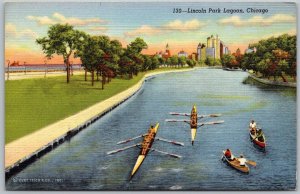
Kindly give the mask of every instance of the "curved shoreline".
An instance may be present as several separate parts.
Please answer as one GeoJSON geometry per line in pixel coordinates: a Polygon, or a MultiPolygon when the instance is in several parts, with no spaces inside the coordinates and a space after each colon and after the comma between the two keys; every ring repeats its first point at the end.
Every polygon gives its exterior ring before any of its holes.
{"type": "Polygon", "coordinates": [[[297,87],[297,83],[287,83],[275,81],[272,81],[259,78],[249,73],[249,75],[248,76],[254,80],[263,84],[270,85],[279,86],[288,87],[295,88],[297,87]]]}
{"type": "Polygon", "coordinates": [[[34,161],[60,144],[69,139],[83,129],[128,99],[139,91],[143,85],[144,81],[156,75],[168,73],[192,71],[199,68],[193,68],[191,69],[175,70],[147,73],[139,82],[127,89],[107,99],[89,107],[71,116],[49,125],[5,145],[5,161],[6,177],[18,172],[34,161]]]}

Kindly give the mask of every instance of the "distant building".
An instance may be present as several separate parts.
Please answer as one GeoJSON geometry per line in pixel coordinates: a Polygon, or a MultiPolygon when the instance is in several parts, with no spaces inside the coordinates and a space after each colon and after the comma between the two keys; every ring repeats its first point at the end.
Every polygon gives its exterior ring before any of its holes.
{"type": "Polygon", "coordinates": [[[168,44],[167,43],[165,52],[163,52],[161,51],[156,53],[156,57],[157,55],[158,57],[167,59],[171,57],[171,54],[170,49],[168,44]]]}
{"type": "Polygon", "coordinates": [[[205,44],[203,44],[199,43],[197,49],[197,58],[196,56],[197,61],[204,60],[206,59],[206,48],[205,44]]]}
{"type": "Polygon", "coordinates": [[[215,38],[212,34],[211,36],[207,37],[207,45],[199,43],[197,47],[197,59],[198,61],[203,60],[205,60],[208,56],[213,58],[215,59],[219,59],[225,54],[229,54],[230,52],[228,48],[224,43],[219,37],[217,34],[215,38]]]}
{"type": "Polygon", "coordinates": [[[251,48],[246,49],[245,52],[246,54],[251,53],[255,52],[254,53],[256,52],[256,48],[255,47],[251,49],[251,48]]]}
{"type": "Polygon", "coordinates": [[[216,51],[215,53],[215,48],[211,47],[207,47],[206,50],[206,57],[210,57],[215,59],[215,55],[216,51]]]}
{"type": "Polygon", "coordinates": [[[181,50],[178,54],[178,57],[186,57],[187,58],[188,57],[188,53],[184,52],[186,51],[181,50]]]}
{"type": "Polygon", "coordinates": [[[211,36],[207,38],[207,49],[206,53],[210,54],[208,55],[215,59],[219,59],[220,57],[220,40],[217,34],[215,38],[212,34],[211,36]],[[215,49],[212,49],[213,48],[215,49]]]}

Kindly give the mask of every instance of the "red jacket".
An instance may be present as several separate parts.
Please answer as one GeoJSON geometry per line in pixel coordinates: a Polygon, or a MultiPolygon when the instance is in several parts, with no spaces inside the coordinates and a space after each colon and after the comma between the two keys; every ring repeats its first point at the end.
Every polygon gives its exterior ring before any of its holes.
{"type": "Polygon", "coordinates": [[[225,154],[226,157],[229,158],[231,157],[231,152],[230,151],[226,151],[225,154]]]}

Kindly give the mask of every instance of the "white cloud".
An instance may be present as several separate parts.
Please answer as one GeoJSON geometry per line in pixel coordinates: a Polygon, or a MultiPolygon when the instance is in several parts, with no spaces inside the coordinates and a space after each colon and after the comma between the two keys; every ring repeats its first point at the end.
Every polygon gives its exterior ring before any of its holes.
{"type": "Polygon", "coordinates": [[[165,29],[170,30],[188,31],[191,31],[198,30],[206,24],[196,19],[192,19],[194,20],[189,20],[184,22],[184,21],[179,20],[175,20],[170,22],[163,26],[165,29]]]}
{"type": "Polygon", "coordinates": [[[21,38],[32,38],[36,39],[38,36],[38,34],[30,29],[18,30],[17,31],[17,27],[14,24],[8,23],[5,26],[5,35],[6,37],[21,38]]]}
{"type": "Polygon", "coordinates": [[[29,15],[31,16],[27,16],[27,19],[34,21],[35,21],[40,25],[50,25],[55,24],[55,21],[51,19],[47,16],[33,16],[29,15]]]}
{"type": "Polygon", "coordinates": [[[105,32],[109,29],[108,28],[103,26],[99,26],[97,27],[92,27],[88,29],[89,31],[100,32],[105,32]]]}
{"type": "Polygon", "coordinates": [[[148,36],[157,35],[163,33],[169,33],[175,31],[187,32],[188,31],[196,31],[200,29],[207,24],[196,19],[192,19],[187,21],[175,20],[167,23],[163,25],[158,27],[154,27],[147,25],[143,25],[131,31],[125,32],[125,36],[130,37],[147,35],[148,36]]]}
{"type": "Polygon", "coordinates": [[[155,35],[161,33],[161,30],[157,28],[146,25],[142,25],[142,26],[134,30],[127,32],[125,32],[125,36],[130,37],[138,36],[147,35],[155,35]]]}
{"type": "Polygon", "coordinates": [[[67,23],[71,25],[77,26],[81,26],[91,24],[107,23],[103,20],[98,18],[92,18],[82,19],[74,17],[66,17],[63,15],[57,12],[56,12],[54,13],[53,13],[52,17],[44,16],[27,16],[27,19],[34,21],[35,21],[40,25],[51,25],[59,23],[62,24],[67,23]]]}
{"type": "Polygon", "coordinates": [[[252,18],[246,19],[242,19],[238,16],[232,16],[228,18],[220,19],[218,22],[219,24],[224,25],[232,25],[236,27],[255,26],[269,26],[276,23],[291,23],[296,22],[296,18],[294,16],[286,14],[276,14],[274,15],[269,17],[257,16],[253,16],[252,18]]]}

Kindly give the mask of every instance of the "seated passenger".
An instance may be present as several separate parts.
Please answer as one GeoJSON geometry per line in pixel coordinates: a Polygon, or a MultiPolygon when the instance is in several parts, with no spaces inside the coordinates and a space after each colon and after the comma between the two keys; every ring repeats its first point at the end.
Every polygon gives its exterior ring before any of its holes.
{"type": "Polygon", "coordinates": [[[230,149],[226,149],[225,154],[224,154],[227,159],[232,160],[233,160],[233,156],[232,155],[230,149]]]}
{"type": "Polygon", "coordinates": [[[240,158],[238,158],[239,162],[240,162],[240,166],[246,166],[246,164],[247,160],[242,156],[244,155],[240,155],[240,158]]]}

